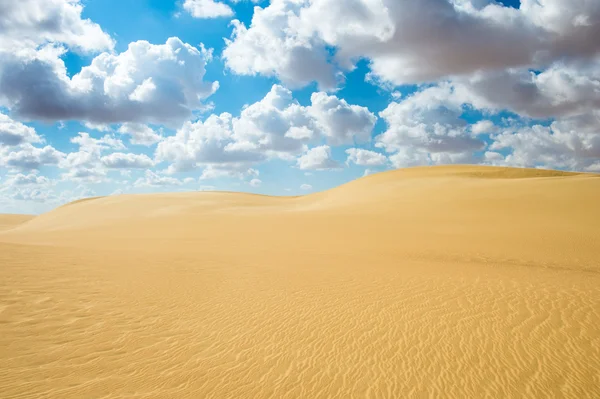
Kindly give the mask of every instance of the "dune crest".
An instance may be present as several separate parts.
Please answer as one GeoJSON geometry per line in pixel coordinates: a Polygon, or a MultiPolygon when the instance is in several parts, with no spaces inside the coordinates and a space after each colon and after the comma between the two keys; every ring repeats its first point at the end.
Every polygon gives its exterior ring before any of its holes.
{"type": "Polygon", "coordinates": [[[395,397],[547,397],[596,398],[600,389],[600,344],[600,180],[596,175],[508,168],[452,166],[397,170],[369,176],[327,191],[300,197],[274,197],[218,192],[110,196],[71,203],[0,232],[0,348],[0,397],[304,398],[395,397]]]}

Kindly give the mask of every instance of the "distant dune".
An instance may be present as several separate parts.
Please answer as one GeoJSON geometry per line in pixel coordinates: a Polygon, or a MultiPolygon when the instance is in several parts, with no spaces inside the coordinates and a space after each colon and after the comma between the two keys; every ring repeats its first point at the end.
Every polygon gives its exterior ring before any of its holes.
{"type": "Polygon", "coordinates": [[[4,214],[0,214],[0,231],[7,230],[11,229],[21,224],[34,218],[34,216],[30,215],[18,215],[4,214]]]}
{"type": "Polygon", "coordinates": [[[463,166],[402,169],[369,176],[327,191],[299,197],[273,197],[236,193],[204,192],[100,197],[69,204],[37,217],[0,215],[0,398],[355,398],[600,398],[600,178],[596,175],[540,170],[463,166]]]}

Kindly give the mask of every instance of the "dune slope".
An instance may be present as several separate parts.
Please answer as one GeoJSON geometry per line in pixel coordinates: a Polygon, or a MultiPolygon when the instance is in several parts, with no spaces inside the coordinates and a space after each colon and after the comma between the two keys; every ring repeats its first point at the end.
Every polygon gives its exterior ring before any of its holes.
{"type": "Polygon", "coordinates": [[[34,218],[34,216],[30,215],[18,215],[4,214],[0,214],[0,231],[12,229],[23,223],[24,223],[34,218]]]}
{"type": "Polygon", "coordinates": [[[257,398],[542,397],[597,398],[600,391],[600,179],[593,175],[518,169],[455,166],[411,169],[376,174],[325,192],[299,197],[272,197],[231,193],[192,193],[115,196],[72,203],[0,232],[0,398],[257,398]]]}

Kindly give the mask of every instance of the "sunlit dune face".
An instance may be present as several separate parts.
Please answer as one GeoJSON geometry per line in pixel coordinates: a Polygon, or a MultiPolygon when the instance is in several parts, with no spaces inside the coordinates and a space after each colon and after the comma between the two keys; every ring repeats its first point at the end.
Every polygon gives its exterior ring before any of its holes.
{"type": "Polygon", "coordinates": [[[2,397],[171,397],[184,398],[453,397],[552,397],[593,398],[600,385],[600,233],[595,222],[600,219],[600,179],[593,176],[530,170],[455,167],[414,169],[373,175],[329,191],[301,197],[271,197],[229,193],[203,193],[113,196],[70,204],[33,219],[2,216],[0,242],[0,373],[2,397]]]}

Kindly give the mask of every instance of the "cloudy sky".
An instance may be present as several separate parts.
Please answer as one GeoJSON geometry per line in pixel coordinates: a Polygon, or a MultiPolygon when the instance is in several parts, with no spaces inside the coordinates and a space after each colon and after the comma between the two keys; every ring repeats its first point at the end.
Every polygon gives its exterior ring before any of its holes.
{"type": "Polygon", "coordinates": [[[589,0],[159,0],[0,0],[0,212],[41,213],[68,201],[88,196],[165,191],[230,190],[279,195],[294,195],[326,189],[370,173],[409,166],[460,163],[533,167],[600,172],[600,0],[589,0]]]}

